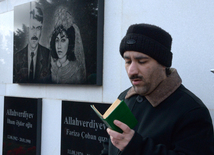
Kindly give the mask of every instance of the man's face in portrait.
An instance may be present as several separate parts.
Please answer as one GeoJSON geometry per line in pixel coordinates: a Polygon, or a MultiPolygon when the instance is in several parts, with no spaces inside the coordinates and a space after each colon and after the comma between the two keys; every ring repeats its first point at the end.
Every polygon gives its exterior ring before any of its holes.
{"type": "Polygon", "coordinates": [[[37,18],[38,16],[36,14],[37,11],[34,11],[37,9],[35,9],[31,12],[30,19],[29,35],[29,44],[31,48],[35,49],[38,45],[41,35],[42,27],[42,21],[38,18],[37,18]]]}
{"type": "Polygon", "coordinates": [[[33,47],[33,49],[36,48],[38,46],[39,40],[41,36],[42,24],[42,23],[35,19],[31,19],[30,22],[31,20],[29,31],[29,43],[32,49],[33,47]]]}

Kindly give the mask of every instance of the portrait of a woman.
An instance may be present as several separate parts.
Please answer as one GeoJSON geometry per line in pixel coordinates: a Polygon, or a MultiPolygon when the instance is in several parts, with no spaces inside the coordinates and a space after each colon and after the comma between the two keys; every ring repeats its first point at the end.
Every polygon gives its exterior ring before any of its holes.
{"type": "Polygon", "coordinates": [[[55,23],[54,30],[52,34],[50,42],[51,54],[51,79],[53,83],[62,84],[73,84],[84,83],[86,79],[86,74],[85,59],[82,41],[79,29],[75,23],[70,13],[64,8],[60,8],[56,11],[55,16],[55,23]]]}

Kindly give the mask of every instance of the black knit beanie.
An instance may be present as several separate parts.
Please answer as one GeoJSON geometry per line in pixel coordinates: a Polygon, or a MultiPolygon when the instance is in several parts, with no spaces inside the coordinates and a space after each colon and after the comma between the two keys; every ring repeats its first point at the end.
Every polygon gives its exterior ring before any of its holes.
{"type": "Polygon", "coordinates": [[[126,35],[122,40],[120,46],[120,53],[123,58],[124,51],[135,51],[143,53],[151,57],[157,61],[161,64],[167,67],[171,67],[172,58],[171,47],[172,39],[170,34],[159,27],[155,26],[156,25],[144,24],[134,24],[129,27],[127,31],[126,35]]]}

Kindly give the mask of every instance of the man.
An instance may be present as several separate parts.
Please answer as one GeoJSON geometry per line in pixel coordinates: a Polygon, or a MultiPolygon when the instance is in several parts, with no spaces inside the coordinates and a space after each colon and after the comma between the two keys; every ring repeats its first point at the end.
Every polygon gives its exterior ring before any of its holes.
{"type": "Polygon", "coordinates": [[[14,83],[39,83],[48,82],[46,81],[50,76],[50,51],[46,48],[39,44],[39,41],[41,37],[41,34],[43,22],[43,14],[41,8],[35,3],[31,2],[30,21],[29,33],[28,40],[28,45],[23,49],[15,54],[14,61],[14,83]]]}
{"type": "Polygon", "coordinates": [[[119,121],[115,120],[114,123],[123,130],[123,133],[116,132],[108,128],[107,131],[110,136],[109,145],[105,144],[102,154],[117,155],[123,155],[214,155],[213,134],[213,130],[212,121],[208,110],[202,102],[201,100],[188,90],[181,84],[181,79],[175,69],[170,69],[172,59],[171,46],[172,39],[169,33],[156,26],[147,24],[136,24],[130,26],[125,36],[122,40],[120,46],[120,53],[125,61],[125,67],[128,75],[133,86],[120,94],[118,98],[125,101],[128,106],[139,122],[134,129],[130,129],[127,125],[119,121]]]}

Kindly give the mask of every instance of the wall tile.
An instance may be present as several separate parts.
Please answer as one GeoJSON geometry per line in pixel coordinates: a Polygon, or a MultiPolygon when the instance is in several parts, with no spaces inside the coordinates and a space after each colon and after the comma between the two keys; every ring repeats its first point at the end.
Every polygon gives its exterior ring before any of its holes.
{"type": "Polygon", "coordinates": [[[9,96],[26,97],[44,98],[46,97],[46,92],[45,85],[38,85],[30,84],[32,85],[28,84],[7,84],[6,90],[6,94],[9,96]]]}
{"type": "MultiPolygon", "coordinates": [[[[4,108],[4,96],[0,96],[0,125],[1,123],[0,128],[0,132],[1,130],[0,135],[0,146],[2,146],[3,138],[3,131],[2,133],[3,129],[3,124],[2,126],[3,122],[4,108]]],[[[2,152],[2,147],[0,147],[0,152],[2,152]]]]}
{"type": "Polygon", "coordinates": [[[11,83],[12,81],[13,55],[13,11],[1,14],[0,15],[0,53],[0,71],[1,69],[0,83],[11,83]]]}
{"type": "Polygon", "coordinates": [[[7,0],[3,0],[5,1],[0,1],[0,13],[6,12],[7,10],[7,0]]]}
{"type": "Polygon", "coordinates": [[[8,2],[8,11],[13,10],[15,6],[19,5],[30,2],[30,0],[7,0],[8,2]]]}
{"type": "Polygon", "coordinates": [[[209,110],[212,120],[214,126],[214,109],[209,109],[209,110]]]}
{"type": "Polygon", "coordinates": [[[43,99],[43,107],[42,112],[43,110],[42,119],[42,139],[41,154],[44,155],[56,155],[60,154],[61,136],[61,100],[55,100],[43,99]]]}
{"type": "Polygon", "coordinates": [[[47,98],[54,99],[70,100],[77,101],[95,102],[102,102],[102,96],[103,98],[102,91],[102,87],[82,86],[66,85],[62,86],[58,85],[49,85],[51,86],[47,86],[46,95],[47,98]]]}
{"type": "Polygon", "coordinates": [[[5,91],[6,85],[4,84],[0,84],[0,95],[4,96],[6,92],[5,91]]]}
{"type": "Polygon", "coordinates": [[[122,1],[108,0],[109,1],[105,1],[105,11],[104,13],[106,17],[104,19],[105,26],[104,29],[105,29],[104,34],[104,44],[110,45],[112,46],[104,46],[103,59],[103,101],[110,103],[114,102],[120,93],[120,87],[118,87],[121,79],[121,67],[120,63],[122,59],[120,55],[118,50],[117,50],[120,43],[121,37],[121,31],[117,31],[121,28],[121,14],[117,13],[122,11],[122,1]],[[109,20],[116,21],[113,27],[111,22],[105,22],[109,20]],[[115,63],[113,62],[118,62],[119,65],[115,65],[113,66],[109,64],[111,63],[115,63]]]}

